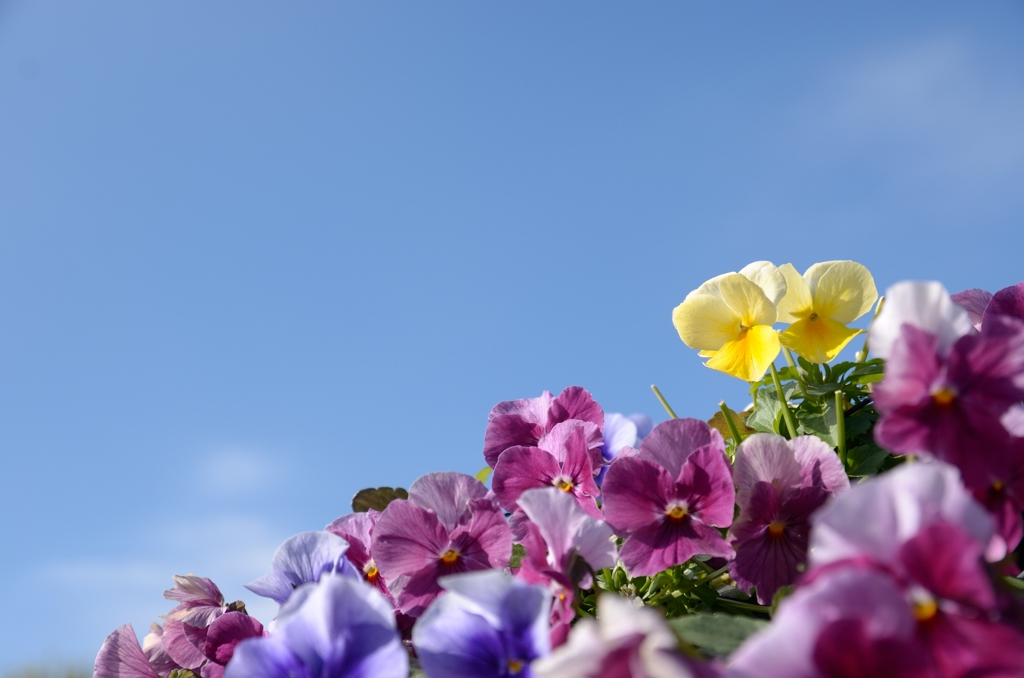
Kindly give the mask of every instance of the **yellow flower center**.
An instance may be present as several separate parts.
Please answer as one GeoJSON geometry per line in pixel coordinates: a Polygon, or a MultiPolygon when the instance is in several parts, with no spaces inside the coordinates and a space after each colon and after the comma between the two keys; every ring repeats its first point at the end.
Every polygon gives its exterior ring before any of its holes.
{"type": "Polygon", "coordinates": [[[374,584],[379,577],[379,572],[373,560],[369,560],[363,568],[364,575],[367,580],[374,584]]]}
{"type": "Polygon", "coordinates": [[[1002,481],[997,480],[992,483],[992,490],[997,493],[1003,492],[1004,486],[1002,481]]]}
{"type": "Polygon", "coordinates": [[[769,535],[775,538],[778,538],[784,535],[785,530],[785,526],[780,520],[776,520],[769,523],[767,528],[769,535]]]}
{"type": "Polygon", "coordinates": [[[937,406],[944,408],[949,407],[953,403],[956,397],[956,392],[950,388],[944,386],[933,392],[932,397],[937,406]]]}
{"type": "Polygon", "coordinates": [[[914,616],[918,622],[925,622],[930,620],[936,616],[938,611],[937,605],[934,600],[929,600],[914,602],[913,606],[914,616]]]}
{"type": "Polygon", "coordinates": [[[671,505],[666,511],[666,516],[672,521],[682,521],[688,514],[688,508],[684,505],[671,505]]]}
{"type": "Polygon", "coordinates": [[[524,667],[524,663],[522,661],[515,659],[510,659],[508,662],[508,666],[509,672],[513,674],[517,674],[521,672],[524,667]]]}
{"type": "Polygon", "coordinates": [[[565,479],[560,479],[555,482],[556,487],[564,492],[571,492],[574,486],[571,482],[565,479]]]}
{"type": "Polygon", "coordinates": [[[808,320],[812,322],[817,320],[819,315],[815,312],[813,312],[809,315],[808,320]]]}
{"type": "Polygon", "coordinates": [[[459,554],[453,550],[450,549],[440,556],[441,562],[445,565],[453,565],[457,562],[459,558],[459,554]]]}

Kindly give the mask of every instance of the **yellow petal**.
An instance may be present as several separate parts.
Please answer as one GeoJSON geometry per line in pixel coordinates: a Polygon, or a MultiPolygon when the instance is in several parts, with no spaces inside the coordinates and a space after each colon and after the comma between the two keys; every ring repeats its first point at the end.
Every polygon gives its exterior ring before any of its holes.
{"type": "Polygon", "coordinates": [[[747,328],[762,325],[770,326],[776,322],[778,314],[775,306],[765,294],[762,288],[741,274],[733,274],[723,277],[719,282],[719,289],[721,297],[737,316],[741,324],[747,328]]]}
{"type": "Polygon", "coordinates": [[[800,276],[792,264],[787,263],[778,268],[785,280],[787,287],[785,295],[778,305],[779,321],[790,323],[809,316],[813,311],[813,302],[810,287],[804,277],[800,276]]]}
{"type": "Polygon", "coordinates": [[[779,336],[783,345],[793,350],[808,361],[821,364],[832,361],[839,353],[860,331],[856,329],[852,329],[825,316],[820,316],[813,318],[804,318],[793,323],[779,336]]]}
{"type": "Polygon", "coordinates": [[[758,261],[747,265],[739,272],[760,287],[772,304],[777,305],[781,299],[785,296],[787,287],[787,280],[771,262],[765,261],[758,261]]]}
{"type": "Polygon", "coordinates": [[[673,323],[683,342],[690,348],[701,350],[717,350],[727,342],[733,339],[739,333],[741,320],[721,298],[707,294],[689,295],[681,304],[674,309],[672,316],[673,323]]]}
{"type": "Polygon", "coordinates": [[[702,294],[706,294],[718,297],[721,296],[719,289],[719,281],[723,278],[729,275],[735,275],[735,272],[718,275],[705,282],[698,288],[688,294],[686,298],[702,294]]]}
{"type": "Polygon", "coordinates": [[[838,261],[833,263],[821,275],[817,282],[816,289],[813,295],[814,301],[814,310],[821,316],[825,316],[845,325],[852,322],[869,311],[877,299],[878,295],[873,279],[867,268],[858,263],[850,261],[838,261]]]}
{"type": "Polygon", "coordinates": [[[761,379],[768,368],[780,352],[780,343],[778,333],[769,326],[759,325],[740,333],[738,337],[722,346],[706,364],[709,367],[726,373],[749,382],[761,379]]]}
{"type": "Polygon", "coordinates": [[[713,350],[702,350],[698,352],[698,356],[702,358],[711,358],[718,352],[713,350]]]}

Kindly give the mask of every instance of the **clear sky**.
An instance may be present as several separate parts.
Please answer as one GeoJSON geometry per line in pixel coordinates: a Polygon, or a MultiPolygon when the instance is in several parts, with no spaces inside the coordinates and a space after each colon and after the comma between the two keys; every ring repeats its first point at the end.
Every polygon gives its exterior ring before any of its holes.
{"type": "Polygon", "coordinates": [[[106,634],[129,620],[140,634],[171,605],[160,597],[175,572],[208,575],[267,622],[274,611],[239,586],[267,571],[272,550],[292,533],[319,528],[348,511],[352,493],[368,485],[405,485],[430,470],[479,471],[486,414],[496,402],[580,384],[608,410],[665,417],[648,387],[657,382],[681,416],[710,417],[721,398],[743,407],[746,385],[705,368],[671,328],[670,310],[704,280],[761,259],[805,267],[829,259],[855,259],[871,268],[880,289],[905,278],[940,279],[951,289],[998,288],[1024,280],[1024,6],[1019,2],[790,3],[604,2],[0,2],[0,579],[0,671],[36,662],[90,663],[106,634]]]}

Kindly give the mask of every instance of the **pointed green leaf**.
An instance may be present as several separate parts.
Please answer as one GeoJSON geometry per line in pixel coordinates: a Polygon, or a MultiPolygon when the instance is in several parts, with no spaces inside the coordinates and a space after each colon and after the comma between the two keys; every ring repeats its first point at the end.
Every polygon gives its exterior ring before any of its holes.
{"type": "Polygon", "coordinates": [[[489,477],[493,469],[489,466],[487,466],[482,469],[474,476],[476,480],[480,481],[481,483],[485,483],[489,477]]]}
{"type": "Polygon", "coordinates": [[[719,613],[698,613],[667,620],[680,637],[686,642],[719,656],[728,655],[738,647],[747,637],[766,626],[769,622],[757,618],[719,613]]]}

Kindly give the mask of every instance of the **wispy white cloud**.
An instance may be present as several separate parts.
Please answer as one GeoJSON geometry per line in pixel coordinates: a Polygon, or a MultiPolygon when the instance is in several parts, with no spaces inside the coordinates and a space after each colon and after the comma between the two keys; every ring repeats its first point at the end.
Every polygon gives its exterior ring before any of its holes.
{"type": "Polygon", "coordinates": [[[278,457],[259,450],[240,446],[226,446],[213,449],[201,458],[198,464],[198,473],[195,479],[201,491],[212,497],[241,493],[254,494],[262,492],[281,482],[288,474],[288,470],[278,457]]]}

